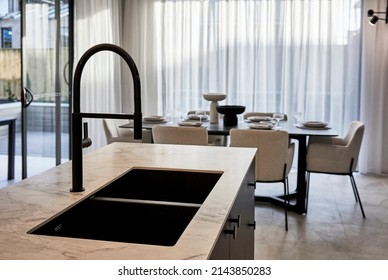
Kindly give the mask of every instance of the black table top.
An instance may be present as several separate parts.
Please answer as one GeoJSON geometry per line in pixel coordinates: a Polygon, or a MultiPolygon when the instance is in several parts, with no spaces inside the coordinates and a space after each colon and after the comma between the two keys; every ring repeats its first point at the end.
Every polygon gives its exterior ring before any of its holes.
{"type": "MultiPolygon", "coordinates": [[[[290,136],[294,137],[303,136],[338,136],[337,132],[331,127],[323,129],[306,128],[302,128],[298,127],[293,123],[289,121],[280,121],[279,123],[280,129],[284,130],[288,132],[290,136]]],[[[249,129],[249,121],[239,121],[237,126],[224,126],[222,120],[217,123],[211,123],[208,121],[203,122],[203,126],[207,128],[209,135],[222,135],[227,136],[232,128],[243,129],[249,129]]],[[[172,122],[164,122],[160,123],[156,122],[143,122],[143,129],[152,129],[153,126],[160,125],[164,125],[175,126],[179,123],[174,121],[172,122]]],[[[128,124],[119,127],[126,128],[133,128],[133,124],[131,119],[128,124]]]]}

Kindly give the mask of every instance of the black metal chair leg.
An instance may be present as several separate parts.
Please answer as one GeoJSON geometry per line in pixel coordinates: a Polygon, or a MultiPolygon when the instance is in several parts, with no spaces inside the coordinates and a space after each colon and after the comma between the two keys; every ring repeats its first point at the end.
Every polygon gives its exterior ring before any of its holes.
{"type": "Polygon", "coordinates": [[[363,217],[364,219],[365,217],[365,215],[361,200],[356,184],[355,180],[353,176],[353,174],[349,174],[352,186],[354,192],[356,197],[356,201],[358,201],[363,217]]]}
{"type": "Polygon", "coordinates": [[[349,174],[352,186],[353,191],[355,198],[356,202],[358,202],[358,196],[355,188],[355,184],[353,184],[354,177],[352,181],[352,179],[354,158],[352,158],[351,161],[349,170],[349,174]]]}
{"type": "Polygon", "coordinates": [[[359,200],[355,186],[355,183],[353,183],[354,179],[351,173],[349,176],[350,178],[352,187],[356,202],[359,202],[359,200]]]}
{"type": "Polygon", "coordinates": [[[284,210],[285,208],[285,230],[288,231],[288,213],[289,197],[289,193],[288,178],[286,178],[283,183],[284,185],[284,193],[285,205],[284,210]]]}

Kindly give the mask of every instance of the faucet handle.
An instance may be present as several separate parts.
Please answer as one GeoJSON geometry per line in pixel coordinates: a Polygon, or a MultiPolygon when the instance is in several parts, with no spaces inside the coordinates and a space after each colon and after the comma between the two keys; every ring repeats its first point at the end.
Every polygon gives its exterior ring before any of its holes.
{"type": "Polygon", "coordinates": [[[90,147],[92,145],[92,141],[88,136],[88,123],[86,122],[84,123],[83,124],[84,134],[84,138],[82,140],[82,147],[85,148],[90,147]]]}

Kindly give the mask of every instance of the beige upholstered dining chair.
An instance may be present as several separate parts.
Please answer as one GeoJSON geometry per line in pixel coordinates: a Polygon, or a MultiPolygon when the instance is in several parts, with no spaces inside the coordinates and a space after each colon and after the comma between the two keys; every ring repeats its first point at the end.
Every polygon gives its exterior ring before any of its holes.
{"type": "MultiPolygon", "coordinates": [[[[271,119],[274,113],[268,112],[248,112],[243,115],[244,120],[247,119],[249,119],[247,118],[253,116],[266,117],[271,117],[271,119]]],[[[288,119],[288,118],[287,114],[284,114],[284,120],[287,121],[288,119]]]]}
{"type": "MultiPolygon", "coordinates": [[[[208,145],[217,146],[226,146],[227,141],[227,137],[226,136],[216,135],[208,135],[208,145]]],[[[186,114],[189,115],[196,114],[196,112],[195,110],[191,110],[186,114]]],[[[203,112],[207,115],[210,115],[210,111],[205,111],[203,112]]]]}
{"type": "Polygon", "coordinates": [[[310,173],[322,173],[340,175],[349,175],[356,201],[359,203],[363,217],[365,218],[365,215],[360,197],[353,174],[356,169],[365,127],[363,123],[359,121],[353,121],[350,126],[345,138],[337,137],[311,136],[308,143],[306,160],[307,164],[306,170],[307,172],[307,189],[306,210],[307,212],[308,200],[308,194],[310,182],[310,173]]]}
{"type": "Polygon", "coordinates": [[[106,138],[108,144],[115,142],[135,142],[152,143],[152,134],[151,130],[142,129],[142,140],[134,140],[133,129],[129,128],[120,128],[120,126],[128,123],[128,120],[122,119],[103,119],[103,125],[106,138]]]}
{"type": "Polygon", "coordinates": [[[286,131],[272,130],[259,130],[237,129],[231,129],[230,134],[230,147],[258,147],[255,162],[255,176],[256,182],[261,182],[270,183],[281,182],[284,186],[285,208],[285,229],[288,230],[287,206],[289,205],[288,194],[289,196],[288,175],[292,166],[294,154],[294,144],[289,142],[289,136],[286,131]]]}
{"type": "Polygon", "coordinates": [[[203,127],[191,127],[169,126],[163,126],[157,125],[152,128],[153,139],[155,144],[173,144],[196,145],[208,145],[208,137],[207,128],[203,127]]]}

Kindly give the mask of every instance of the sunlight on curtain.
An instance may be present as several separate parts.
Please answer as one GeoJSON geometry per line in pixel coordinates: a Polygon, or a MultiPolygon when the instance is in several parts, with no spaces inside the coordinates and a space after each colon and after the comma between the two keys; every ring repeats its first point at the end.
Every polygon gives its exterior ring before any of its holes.
{"type": "MultiPolygon", "coordinates": [[[[113,113],[122,113],[121,92],[121,81],[120,68],[121,58],[117,55],[111,52],[104,51],[96,54],[88,60],[83,71],[81,81],[81,112],[87,112],[104,113],[108,112],[113,113]]],[[[75,12],[76,16],[75,23],[75,68],[79,59],[85,51],[96,44],[105,43],[112,43],[120,46],[120,34],[121,30],[119,22],[121,15],[121,0],[79,0],[75,2],[75,12]]],[[[89,123],[89,137],[93,140],[93,145],[87,150],[93,150],[107,143],[105,137],[101,119],[85,119],[84,121],[89,123]]]]}
{"type": "MultiPolygon", "coordinates": [[[[302,112],[305,119],[330,121],[338,132],[342,132],[351,120],[358,119],[361,37],[360,31],[361,9],[360,0],[331,1],[327,0],[297,0],[293,1],[279,0],[258,1],[216,0],[203,1],[165,0],[167,1],[132,1],[144,6],[153,4],[152,15],[147,13],[148,9],[126,9],[127,17],[135,16],[141,19],[136,25],[155,25],[147,29],[157,39],[152,46],[152,52],[157,52],[154,61],[148,61],[147,68],[154,68],[156,75],[142,77],[142,84],[157,81],[157,97],[155,102],[160,102],[158,114],[200,108],[207,109],[210,103],[202,98],[204,92],[225,92],[229,96],[221,103],[243,105],[247,107],[246,111],[281,111],[290,114],[294,112],[302,112]]],[[[139,41],[144,34],[127,34],[124,29],[124,34],[139,41]]],[[[148,57],[143,51],[142,57],[148,57]]]]}

